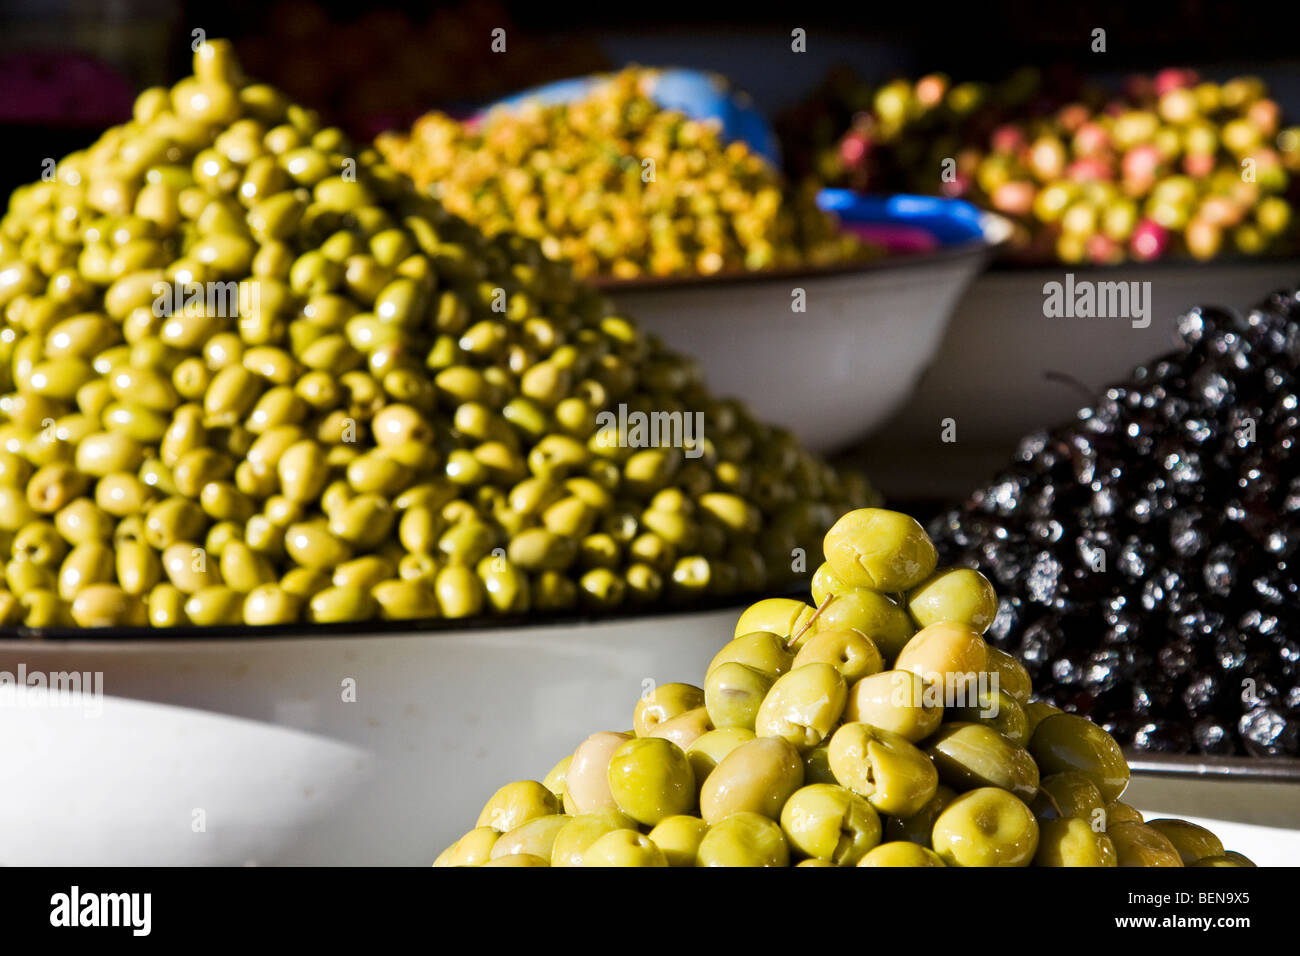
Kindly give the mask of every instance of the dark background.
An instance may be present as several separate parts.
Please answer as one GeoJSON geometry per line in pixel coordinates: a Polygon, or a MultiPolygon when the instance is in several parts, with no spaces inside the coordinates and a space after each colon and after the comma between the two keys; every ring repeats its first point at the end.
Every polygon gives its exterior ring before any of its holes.
{"type": "MultiPolygon", "coordinates": [[[[613,2],[500,2],[516,24],[532,32],[634,31],[643,35],[710,32],[720,47],[739,30],[785,34],[796,25],[839,38],[851,36],[903,46],[914,64],[970,73],[1012,62],[1054,63],[1064,59],[1086,64],[1093,58],[1087,43],[1091,30],[1099,26],[1108,30],[1108,56],[1114,66],[1143,69],[1159,59],[1183,62],[1211,62],[1224,59],[1295,58],[1298,39],[1293,31],[1294,4],[1212,2],[1204,0],[1112,0],[1108,2],[1075,3],[990,0],[962,3],[705,3],[676,0],[613,2]]],[[[206,1],[183,4],[186,20],[229,35],[257,29],[270,4],[254,0],[206,1]]],[[[335,0],[322,4],[343,22],[380,7],[400,9],[416,20],[434,9],[459,5],[421,2],[364,3],[335,0]]]]}
{"type": "Polygon", "coordinates": [[[0,0],[0,133],[8,147],[0,153],[0,195],[37,177],[41,161],[87,145],[106,126],[127,118],[132,93],[147,85],[172,82],[189,72],[191,29],[236,39],[249,72],[274,83],[360,137],[401,125],[433,107],[462,112],[514,90],[557,78],[630,63],[703,68],[726,74],[770,116],[801,102],[833,66],[848,65],[867,81],[940,69],[957,79],[995,79],[1024,64],[1069,69],[1107,81],[1168,66],[1194,66],[1214,80],[1247,71],[1262,74],[1288,117],[1300,114],[1300,69],[1295,4],[1111,0],[1084,4],[998,0],[957,3],[705,3],[670,0],[635,2],[468,0],[450,3],[308,0],[0,0]],[[116,82],[47,59],[50,51],[80,51],[114,70],[116,82]],[[489,53],[491,28],[504,25],[510,44],[505,57],[489,53]],[[807,30],[807,53],[791,54],[790,31],[796,26],[807,30]],[[1106,53],[1091,52],[1091,32],[1106,29],[1106,53]]]}
{"type": "MultiPolygon", "coordinates": [[[[418,22],[439,11],[473,9],[504,13],[512,24],[533,35],[590,36],[627,40],[628,34],[669,51],[684,49],[694,56],[710,49],[718,62],[732,61],[738,52],[749,54],[752,72],[773,72],[770,47],[764,60],[758,39],[785,40],[795,25],[809,30],[808,59],[820,60],[847,45],[858,44],[863,52],[888,50],[886,61],[871,58],[887,71],[896,63],[910,69],[943,69],[966,77],[1003,72],[1011,65],[1073,63],[1085,68],[1152,70],[1160,65],[1238,63],[1261,67],[1297,61],[1296,4],[1264,2],[1232,3],[1197,0],[1107,0],[1082,4],[1004,0],[957,3],[702,3],[686,0],[604,3],[570,0],[495,0],[491,3],[385,2],[322,0],[316,4],[338,23],[354,21],[379,10],[395,10],[418,22]],[[1090,32],[1099,26],[1107,30],[1108,49],[1103,59],[1089,51],[1090,32]]],[[[187,29],[197,25],[213,36],[243,36],[263,32],[276,3],[257,0],[0,0],[0,50],[10,50],[34,39],[110,45],[120,24],[146,21],[173,26],[177,41],[165,50],[172,79],[185,70],[187,29]]]]}

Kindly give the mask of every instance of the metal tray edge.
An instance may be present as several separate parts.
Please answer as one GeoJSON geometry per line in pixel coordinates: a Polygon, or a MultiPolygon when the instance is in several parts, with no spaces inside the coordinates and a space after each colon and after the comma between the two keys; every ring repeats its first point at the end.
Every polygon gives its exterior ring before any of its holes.
{"type": "Polygon", "coordinates": [[[1284,757],[1257,757],[1190,755],[1157,755],[1125,752],[1132,773],[1143,776],[1187,778],[1201,780],[1245,781],[1265,783],[1284,783],[1300,785],[1300,759],[1284,757]]]}

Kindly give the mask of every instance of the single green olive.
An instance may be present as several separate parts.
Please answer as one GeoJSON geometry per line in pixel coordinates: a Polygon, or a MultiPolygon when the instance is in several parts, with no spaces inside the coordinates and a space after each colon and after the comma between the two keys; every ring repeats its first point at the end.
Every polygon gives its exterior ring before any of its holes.
{"type": "Polygon", "coordinates": [[[429,582],[422,580],[408,580],[393,579],[380,581],[371,588],[371,594],[378,603],[381,616],[387,619],[419,619],[439,616],[440,608],[436,592],[429,582]]]}
{"type": "Polygon", "coordinates": [[[276,582],[276,574],[272,563],[264,556],[256,552],[241,540],[231,540],[222,547],[219,559],[219,567],[224,584],[245,595],[261,585],[270,584],[276,582]]]}
{"type": "Polygon", "coordinates": [[[332,533],[324,521],[319,519],[290,525],[284,533],[284,546],[286,552],[299,566],[316,569],[334,568],[351,558],[352,550],[347,544],[332,533]]]}
{"type": "Polygon", "coordinates": [[[771,632],[757,631],[737,637],[725,645],[715,656],[707,668],[706,674],[726,663],[735,663],[747,666],[773,680],[790,670],[794,657],[780,636],[771,632]]]}
{"type": "Polygon", "coordinates": [[[701,817],[712,825],[736,813],[753,811],[775,821],[788,798],[803,784],[804,767],[798,751],[785,740],[778,737],[759,737],[739,745],[724,757],[702,783],[699,797],[701,817]]]}
{"type": "Polygon", "coordinates": [[[292,500],[303,502],[311,501],[319,494],[328,476],[323,448],[313,441],[305,440],[294,443],[284,450],[275,465],[283,494],[292,500]]]}
{"type": "Polygon", "coordinates": [[[1032,865],[1044,867],[1117,867],[1117,856],[1114,844],[1105,832],[1093,829],[1086,820],[1075,817],[1044,819],[1039,817],[1039,843],[1032,865]]]}
{"type": "Polygon", "coordinates": [[[375,600],[367,590],[353,586],[338,587],[333,586],[322,589],[313,594],[308,601],[307,615],[309,620],[319,623],[336,623],[362,621],[374,617],[376,604],[375,600]]]}
{"type": "Polygon", "coordinates": [[[585,867],[668,867],[667,859],[657,845],[646,836],[633,829],[621,828],[604,834],[594,841],[583,853],[581,865],[585,867]]]}
{"type": "Polygon", "coordinates": [[[435,590],[442,616],[451,618],[474,616],[481,612],[484,600],[484,593],[482,583],[473,568],[456,565],[451,565],[439,571],[434,582],[435,590]]]}
{"type": "Polygon", "coordinates": [[[137,541],[123,541],[117,545],[115,558],[117,580],[124,591],[129,594],[139,596],[152,590],[162,577],[162,564],[158,553],[148,543],[137,541]]]}
{"type": "Polygon", "coordinates": [[[874,642],[860,632],[848,629],[824,630],[819,628],[803,643],[795,657],[792,666],[795,670],[804,665],[817,662],[829,664],[838,670],[846,683],[851,685],[864,677],[883,671],[884,667],[883,657],[874,642]]]}
{"type": "Polygon", "coordinates": [[[686,750],[701,736],[714,728],[706,708],[702,706],[687,711],[657,724],[648,731],[647,736],[664,738],[678,745],[681,749],[686,750]]]}
{"type": "Polygon", "coordinates": [[[620,810],[644,826],[654,826],[667,817],[688,812],[695,808],[696,796],[694,774],[685,752],[670,740],[654,737],[640,737],[625,742],[611,755],[608,770],[610,792],[620,810]]]}
{"type": "Polygon", "coordinates": [[[71,617],[80,628],[145,626],[148,619],[144,602],[137,597],[112,584],[102,583],[91,583],[78,590],[71,604],[71,617]]]}
{"type": "Polygon", "coordinates": [[[937,563],[937,552],[920,524],[907,515],[878,508],[867,508],[850,512],[839,519],[827,533],[823,544],[826,561],[838,578],[851,587],[863,587],[882,592],[904,592],[919,585],[932,574],[937,563]]]}
{"type": "Polygon", "coordinates": [[[147,596],[148,616],[150,625],[157,627],[170,627],[183,626],[189,623],[184,611],[184,607],[187,597],[186,593],[173,585],[165,582],[156,585],[147,596]]]}
{"type": "Polygon", "coordinates": [[[69,549],[52,522],[44,521],[34,521],[24,527],[14,535],[10,550],[14,557],[43,568],[56,568],[62,561],[69,549]]]}
{"type": "Polygon", "coordinates": [[[518,855],[526,855],[540,858],[549,865],[556,837],[561,829],[568,824],[571,818],[559,813],[536,817],[502,834],[493,846],[489,859],[493,861],[506,857],[518,855]]]}
{"type": "Polygon", "coordinates": [[[201,588],[190,595],[185,604],[185,612],[190,622],[197,626],[229,626],[243,623],[244,594],[232,588],[222,585],[201,588]]]}
{"type": "Polygon", "coordinates": [[[759,711],[774,682],[772,678],[748,665],[732,662],[726,662],[710,670],[705,680],[704,695],[706,708],[713,725],[718,728],[741,728],[753,731],[759,711]]]}
{"type": "Polygon", "coordinates": [[[756,867],[786,867],[789,862],[789,849],[782,828],[767,816],[751,811],[738,811],[711,825],[701,841],[697,854],[697,866],[756,867]]]}
{"type": "Polygon", "coordinates": [[[845,681],[837,669],[829,664],[818,662],[795,668],[778,678],[762,702],[755,719],[755,732],[761,737],[782,737],[802,752],[814,747],[829,735],[842,716],[847,696],[845,681]]]}
{"type": "Polygon", "coordinates": [[[705,692],[700,688],[686,683],[669,683],[656,686],[642,694],[635,705],[633,723],[637,736],[646,736],[656,725],[705,704],[705,692]]]}
{"type": "Polygon", "coordinates": [[[831,738],[828,750],[828,762],[837,782],[863,797],[880,812],[888,815],[906,817],[918,812],[935,794],[939,781],[935,767],[924,753],[900,735],[861,723],[847,723],[840,727],[831,738]]]}
{"type": "Polygon", "coordinates": [[[505,785],[496,791],[484,806],[475,827],[489,827],[501,833],[508,832],[535,818],[560,813],[560,808],[555,796],[540,783],[535,781],[521,781],[505,785]]]}
{"type": "Polygon", "coordinates": [[[1027,802],[1033,799],[1039,789],[1039,767],[1026,749],[1017,745],[987,724],[957,722],[943,724],[927,743],[927,751],[944,782],[959,790],[993,786],[1009,791],[1027,802]]]}
{"type": "Polygon", "coordinates": [[[883,827],[878,813],[863,797],[841,786],[821,783],[808,785],[793,793],[782,809],[780,823],[791,849],[803,856],[828,860],[836,866],[855,866],[869,850],[880,842],[883,827]]]}
{"type": "Polygon", "coordinates": [[[259,584],[248,591],[244,599],[242,610],[243,622],[252,625],[275,625],[292,623],[298,620],[302,605],[302,598],[277,583],[259,584]]]}
{"type": "Polygon", "coordinates": [[[56,513],[54,520],[57,529],[62,537],[74,546],[94,541],[104,542],[110,538],[114,524],[112,516],[96,505],[90,499],[82,497],[70,502],[56,513]]]}
{"type": "Polygon", "coordinates": [[[72,601],[81,590],[92,585],[110,583],[114,578],[114,554],[110,548],[99,542],[89,542],[73,548],[65,557],[60,567],[58,577],[58,593],[64,601],[72,601]]]}
{"type": "Polygon", "coordinates": [[[959,795],[940,813],[934,824],[932,839],[933,849],[948,866],[1021,867],[1032,864],[1039,842],[1039,827],[1030,809],[1012,793],[995,787],[984,787],[959,795]]]}
{"type": "Polygon", "coordinates": [[[824,631],[849,630],[860,632],[874,643],[886,661],[893,661],[912,637],[915,630],[905,609],[883,594],[864,588],[843,588],[825,600],[810,629],[812,634],[824,631]]]}
{"type": "Polygon", "coordinates": [[[1225,852],[1222,842],[1215,834],[1205,828],[1187,821],[1176,819],[1158,818],[1145,821],[1145,825],[1159,832],[1175,846],[1185,867],[1190,866],[1204,859],[1223,856],[1225,852]]]}
{"type": "Polygon", "coordinates": [[[941,623],[930,625],[917,632],[900,652],[894,664],[895,669],[912,672],[943,689],[945,705],[976,697],[980,674],[986,672],[988,661],[988,646],[981,636],[964,625],[941,623]]]}
{"type": "Polygon", "coordinates": [[[490,854],[495,844],[501,836],[499,832],[489,827],[479,827],[472,830],[441,853],[433,863],[433,867],[475,867],[484,865],[491,860],[490,854]]]}
{"type": "Polygon", "coordinates": [[[1044,775],[1074,770],[1090,778],[1108,803],[1119,799],[1128,785],[1129,769],[1120,747],[1106,731],[1084,718],[1068,714],[1050,715],[1038,723],[1028,744],[1029,752],[1044,775]]]}
{"type": "Polygon", "coordinates": [[[284,574],[279,583],[285,592],[304,601],[331,586],[331,577],[326,571],[306,568],[294,568],[284,574]]]}
{"type": "Polygon", "coordinates": [[[721,760],[742,743],[755,739],[754,731],[741,727],[723,727],[705,732],[695,739],[686,749],[686,754],[692,768],[697,786],[701,785],[721,760]]]}
{"type": "Polygon", "coordinates": [[[332,585],[337,586],[353,586],[364,589],[372,589],[377,585],[393,577],[396,572],[396,567],[391,561],[378,555],[371,554],[351,559],[335,567],[332,576],[332,585]]]}
{"type": "Polygon", "coordinates": [[[708,825],[700,818],[688,815],[679,814],[666,817],[658,822],[649,832],[648,837],[661,851],[670,867],[694,867],[697,862],[699,846],[708,830],[708,825]]]}
{"type": "Polygon", "coordinates": [[[912,842],[895,841],[882,843],[864,855],[857,865],[863,867],[945,867],[946,863],[931,849],[912,842]]]}
{"type": "Polygon", "coordinates": [[[828,598],[848,588],[848,585],[836,576],[828,563],[823,562],[814,573],[811,584],[811,592],[815,606],[820,606],[828,598]]]}
{"type": "Polygon", "coordinates": [[[767,632],[787,640],[803,629],[815,612],[814,608],[798,600],[783,598],[771,598],[759,601],[746,609],[738,619],[733,636],[738,638],[756,632],[767,632]]]}
{"type": "Polygon", "coordinates": [[[565,812],[574,815],[605,809],[617,809],[617,804],[610,790],[609,777],[609,761],[621,745],[631,739],[630,735],[610,732],[601,732],[590,736],[574,751],[565,779],[563,802],[565,812]]]}
{"type": "Polygon", "coordinates": [[[1180,867],[1185,866],[1179,850],[1164,833],[1143,823],[1131,822],[1110,823],[1105,833],[1114,847],[1117,867],[1180,867]]]}
{"type": "Polygon", "coordinates": [[[982,635],[994,621],[998,606],[997,598],[991,583],[979,571],[963,568],[952,568],[939,571],[911,591],[907,597],[907,608],[919,627],[923,628],[931,624],[945,622],[964,625],[982,635]]]}
{"type": "Polygon", "coordinates": [[[933,685],[929,685],[919,676],[907,671],[891,670],[867,676],[856,682],[849,690],[845,711],[845,721],[865,723],[898,734],[913,743],[923,740],[937,729],[944,715],[941,691],[933,685]]]}

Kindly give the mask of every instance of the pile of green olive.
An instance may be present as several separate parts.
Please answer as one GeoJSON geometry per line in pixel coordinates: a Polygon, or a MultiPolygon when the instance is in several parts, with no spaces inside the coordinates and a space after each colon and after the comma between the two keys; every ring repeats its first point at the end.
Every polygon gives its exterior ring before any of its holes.
{"type": "Polygon", "coordinates": [[[835,221],[815,205],[815,189],[789,189],[778,171],[742,142],[724,143],[717,125],[660,107],[646,92],[655,71],[630,68],[613,75],[574,103],[531,103],[492,111],[474,126],[436,112],[418,119],[409,134],[385,133],[375,141],[383,156],[458,214],[491,234],[505,229],[539,240],[548,257],[570,261],[578,274],[620,278],[730,272],[822,265],[867,257],[874,250],[839,229],[835,221]]]}
{"type": "Polygon", "coordinates": [[[788,578],[842,508],[872,501],[870,488],[807,454],[790,435],[758,424],[740,405],[710,396],[694,364],[666,350],[528,240],[504,233],[489,239],[417,191],[403,175],[267,85],[246,82],[225,41],[199,44],[192,78],[139,95],[132,120],[57,163],[45,179],[15,191],[0,226],[0,458],[0,625],[92,627],[320,623],[593,608],[751,592],[788,578]],[[638,415],[703,423],[650,446],[626,425],[638,415]]]}
{"type": "Polygon", "coordinates": [[[869,507],[845,514],[828,532],[813,589],[815,606],[793,599],[767,599],[749,607],[707,670],[703,687],[674,682],[648,690],[634,706],[632,731],[594,733],[539,781],[512,782],[490,797],[474,828],[440,855],[434,866],[1254,866],[1201,826],[1175,819],[1148,820],[1122,800],[1130,772],[1119,746],[1100,726],[1032,699],[1031,681],[1023,665],[982,639],[998,608],[992,586],[978,571],[936,568],[936,550],[920,525],[904,514],[869,507]]]}

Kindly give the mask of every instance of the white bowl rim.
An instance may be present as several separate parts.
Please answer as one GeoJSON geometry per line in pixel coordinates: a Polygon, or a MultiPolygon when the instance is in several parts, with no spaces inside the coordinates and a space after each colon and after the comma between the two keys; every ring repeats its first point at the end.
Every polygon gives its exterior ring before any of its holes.
{"type": "Polygon", "coordinates": [[[51,649],[62,647],[108,647],[124,645],[213,645],[228,642],[266,641],[292,639],[337,639],[379,637],[442,638],[476,632],[527,629],[550,633],[577,627],[610,626],[656,620],[668,620],[721,611],[733,611],[738,615],[752,603],[769,597],[807,599],[809,589],[796,585],[784,590],[713,597],[679,605],[652,604],[642,607],[630,606],[605,613],[577,609],[560,612],[481,615],[470,618],[428,618],[405,620],[376,619],[334,623],[297,622],[279,625],[188,626],[164,628],[150,626],[93,628],[76,627],[36,628],[21,626],[0,627],[0,651],[51,649]]]}

